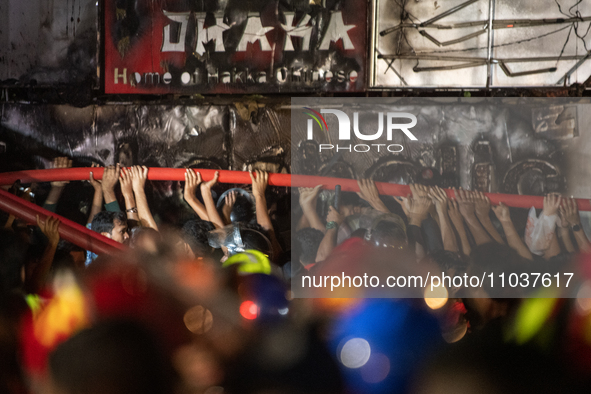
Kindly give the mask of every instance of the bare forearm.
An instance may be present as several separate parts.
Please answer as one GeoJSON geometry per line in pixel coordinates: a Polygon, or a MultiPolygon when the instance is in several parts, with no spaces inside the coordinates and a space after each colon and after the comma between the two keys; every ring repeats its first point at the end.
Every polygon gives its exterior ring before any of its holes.
{"type": "Polygon", "coordinates": [[[517,251],[520,256],[524,258],[529,260],[533,260],[533,257],[528,247],[526,246],[517,232],[512,222],[513,221],[501,221],[502,226],[507,240],[508,246],[517,251]]]}
{"type": "Polygon", "coordinates": [[[133,193],[133,192],[130,194],[124,194],[125,205],[126,209],[127,218],[128,220],[132,220],[139,221],[139,213],[138,215],[139,209],[137,209],[138,212],[130,212],[133,208],[137,208],[136,203],[133,193]]]}
{"type": "Polygon", "coordinates": [[[552,239],[550,245],[550,247],[545,251],[543,255],[544,259],[548,260],[553,257],[559,255],[561,250],[558,242],[556,234],[554,234],[556,233],[552,234],[552,239]]]}
{"type": "Polygon", "coordinates": [[[310,227],[310,225],[307,219],[305,214],[302,214],[300,218],[296,227],[296,231],[298,231],[304,228],[306,228],[310,227]]]}
{"type": "Polygon", "coordinates": [[[263,196],[255,196],[256,208],[256,213],[257,223],[262,226],[265,230],[269,231],[273,231],[273,228],[270,217],[269,218],[266,198],[263,196]]]}
{"type": "Polygon", "coordinates": [[[206,209],[204,205],[200,203],[198,199],[194,197],[190,197],[186,199],[186,201],[199,217],[199,218],[203,220],[208,221],[210,220],[206,209]]]}
{"type": "Polygon", "coordinates": [[[64,188],[63,186],[52,186],[49,193],[44,205],[52,205],[57,204],[60,198],[64,188]]]}
{"type": "Polygon", "coordinates": [[[53,261],[57,247],[57,243],[50,242],[46,247],[43,254],[38,266],[34,272],[29,285],[29,290],[33,293],[38,293],[44,286],[47,280],[53,261]]]}
{"type": "Polygon", "coordinates": [[[578,246],[580,251],[586,253],[584,252],[588,252],[591,248],[590,247],[589,241],[586,236],[583,230],[581,228],[579,231],[575,231],[573,232],[578,246]]]}
{"type": "Polygon", "coordinates": [[[469,256],[471,252],[471,249],[469,241],[464,226],[463,220],[461,219],[458,221],[452,221],[453,226],[456,230],[460,239],[461,246],[462,252],[464,255],[469,256]]]}
{"type": "Polygon", "coordinates": [[[481,224],[487,232],[497,243],[504,244],[504,242],[502,238],[494,226],[491,220],[488,216],[478,216],[478,218],[481,224]]]}
{"type": "Polygon", "coordinates": [[[143,227],[149,227],[155,230],[159,230],[149,208],[147,200],[145,193],[143,189],[134,189],[136,200],[137,207],[138,211],[139,220],[143,227]]]}
{"type": "Polygon", "coordinates": [[[224,225],[220,215],[215,205],[210,189],[202,190],[202,196],[206,207],[207,215],[216,228],[222,228],[224,225]]]}
{"type": "Polygon", "coordinates": [[[338,227],[336,227],[331,229],[327,230],[319,246],[318,251],[316,257],[316,262],[320,262],[325,260],[332,252],[336,244],[337,237],[338,231],[338,227]]]}
{"type": "Polygon", "coordinates": [[[102,189],[95,189],[95,191],[92,204],[91,211],[89,215],[87,223],[91,223],[94,217],[97,213],[101,212],[103,203],[103,196],[102,189]]]}
{"type": "Polygon", "coordinates": [[[570,230],[568,227],[564,227],[559,229],[559,233],[564,245],[567,252],[570,253],[575,253],[575,249],[570,236],[570,230]]]}
{"type": "Polygon", "coordinates": [[[314,207],[313,207],[306,206],[302,207],[304,215],[306,218],[308,222],[310,227],[321,231],[324,233],[326,232],[326,229],[321,220],[314,207]]]}
{"type": "Polygon", "coordinates": [[[444,250],[448,251],[457,252],[458,248],[457,242],[449,221],[449,216],[448,218],[447,212],[439,211],[438,215],[444,250]]]}
{"type": "Polygon", "coordinates": [[[381,212],[387,213],[391,213],[380,198],[375,200],[369,201],[370,206],[374,209],[381,212]]]}
{"type": "Polygon", "coordinates": [[[469,228],[474,238],[476,245],[484,244],[492,241],[486,230],[484,229],[476,217],[477,216],[470,216],[468,217],[464,217],[469,228]]]}
{"type": "Polygon", "coordinates": [[[116,201],[116,197],[115,193],[113,189],[103,189],[104,203],[107,204],[116,201]]]}

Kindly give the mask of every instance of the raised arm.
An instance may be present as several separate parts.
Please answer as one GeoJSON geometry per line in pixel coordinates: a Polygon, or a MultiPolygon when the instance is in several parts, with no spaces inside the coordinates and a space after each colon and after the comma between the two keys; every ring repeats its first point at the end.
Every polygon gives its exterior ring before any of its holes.
{"type": "MultiPolygon", "coordinates": [[[[544,202],[542,214],[547,217],[553,217],[557,218],[558,211],[562,202],[562,198],[559,194],[555,193],[550,193],[544,197],[544,202]]],[[[548,260],[556,255],[560,254],[560,246],[557,240],[557,237],[555,229],[555,221],[553,226],[551,236],[549,247],[545,250],[543,255],[544,259],[548,260]]]]}
{"type": "Polygon", "coordinates": [[[570,225],[565,217],[565,213],[563,207],[564,206],[560,206],[558,214],[560,220],[556,222],[557,228],[557,232],[562,240],[566,250],[569,253],[575,253],[576,251],[571,239],[570,232],[570,225]]]}
{"type": "Polygon", "coordinates": [[[322,185],[318,185],[313,188],[299,188],[299,202],[302,209],[304,215],[310,227],[321,231],[326,233],[326,229],[321,220],[318,214],[316,209],[317,201],[318,196],[321,190],[322,185]]]}
{"type": "Polygon", "coordinates": [[[132,221],[139,222],[138,208],[137,208],[133,189],[131,171],[124,168],[122,168],[119,182],[120,182],[121,189],[124,199],[125,203],[126,213],[127,219],[132,221]]]}
{"type": "Polygon", "coordinates": [[[488,233],[497,243],[504,244],[504,242],[502,238],[494,226],[490,218],[490,213],[491,207],[490,200],[481,192],[475,191],[477,192],[472,192],[474,198],[475,206],[475,210],[476,216],[484,228],[488,233]]]}
{"type": "Polygon", "coordinates": [[[533,257],[529,249],[522,240],[515,228],[515,227],[510,217],[509,207],[500,202],[499,205],[492,207],[494,213],[501,224],[507,240],[508,246],[518,252],[519,255],[529,260],[533,260],[533,257]]]}
{"type": "Polygon", "coordinates": [[[32,293],[37,293],[42,290],[47,280],[54,258],[60,238],[59,233],[59,227],[60,221],[56,218],[48,216],[43,223],[37,215],[37,223],[40,229],[47,238],[49,240],[39,263],[36,267],[27,286],[27,290],[32,293]]]}
{"type": "Polygon", "coordinates": [[[157,225],[150,211],[145,193],[145,183],[147,179],[148,169],[146,166],[134,166],[129,169],[131,174],[132,186],[134,192],[137,205],[139,219],[142,226],[151,228],[158,231],[157,225]]]}
{"type": "Polygon", "coordinates": [[[204,205],[197,199],[196,195],[196,191],[200,184],[202,183],[201,174],[197,172],[192,169],[186,169],[185,176],[185,185],[183,193],[184,200],[186,201],[199,217],[201,219],[205,221],[209,221],[209,217],[206,209],[204,205]]]}
{"type": "Polygon", "coordinates": [[[459,210],[467,224],[474,238],[476,244],[479,245],[493,241],[492,240],[484,228],[483,228],[475,214],[475,200],[473,195],[470,191],[466,191],[461,189],[454,189],[459,208],[459,210]]]}
{"type": "Polygon", "coordinates": [[[462,215],[459,210],[458,202],[454,199],[450,199],[448,202],[448,213],[451,221],[457,232],[460,239],[462,252],[464,255],[469,256],[471,252],[471,247],[469,242],[464,224],[464,220],[462,215]]]}
{"type": "Polygon", "coordinates": [[[580,217],[577,206],[575,201],[572,197],[571,199],[565,199],[564,202],[560,208],[573,233],[578,246],[581,252],[587,252],[591,249],[589,241],[582,228],[581,224],[580,217]]]}
{"type": "Polygon", "coordinates": [[[226,195],[224,199],[224,204],[222,209],[223,219],[225,224],[230,224],[231,222],[231,213],[237,197],[237,193],[236,191],[232,191],[226,195]]]}
{"type": "Polygon", "coordinates": [[[116,199],[115,191],[115,187],[119,179],[120,169],[119,163],[115,166],[109,166],[104,168],[103,177],[101,182],[103,194],[105,205],[106,210],[111,211],[121,211],[118,203],[116,199]]]}
{"type": "Polygon", "coordinates": [[[329,212],[327,216],[327,222],[326,231],[324,236],[319,246],[316,257],[316,262],[320,262],[325,260],[329,256],[336,245],[339,226],[343,223],[344,217],[332,206],[329,207],[329,212]]]}
{"type": "Polygon", "coordinates": [[[422,236],[421,226],[424,220],[426,220],[433,205],[432,201],[428,194],[424,186],[411,184],[410,187],[412,194],[412,196],[407,197],[404,201],[408,215],[407,237],[410,245],[414,245],[416,255],[419,260],[427,253],[427,246],[422,236]]]}
{"type": "Polygon", "coordinates": [[[458,251],[458,247],[456,238],[450,223],[448,212],[448,198],[445,192],[439,187],[436,186],[431,188],[430,194],[434,202],[439,219],[439,221],[444,250],[449,251],[456,252],[458,251]]]}
{"type": "MultiPolygon", "coordinates": [[[[64,188],[70,181],[55,181],[51,183],[51,188],[47,198],[44,204],[44,208],[50,211],[55,212],[57,204],[60,198],[64,188]]],[[[73,162],[67,157],[58,157],[53,160],[52,167],[56,169],[61,168],[71,168],[73,162]]]]}
{"type": "Polygon", "coordinates": [[[270,241],[275,252],[275,257],[279,256],[281,248],[277,240],[271,220],[268,213],[268,209],[265,195],[265,191],[268,184],[268,173],[260,170],[255,170],[255,174],[251,171],[249,173],[251,178],[253,195],[255,199],[257,223],[263,227],[268,232],[270,241]]]}
{"type": "Polygon", "coordinates": [[[213,223],[216,228],[220,228],[224,226],[224,224],[218,211],[216,206],[211,192],[211,188],[216,184],[219,177],[219,171],[216,171],[213,179],[207,182],[203,182],[200,184],[202,197],[204,201],[209,221],[213,223]]]}
{"type": "MultiPolygon", "coordinates": [[[[89,177],[89,183],[93,186],[94,190],[94,194],[93,199],[91,210],[86,224],[90,224],[97,213],[101,212],[103,203],[103,193],[102,188],[101,181],[95,180],[93,172],[91,170],[89,177]]],[[[98,167],[98,164],[94,163],[93,162],[92,167],[98,167]]]]}
{"type": "Polygon", "coordinates": [[[380,198],[378,191],[374,181],[369,179],[361,179],[357,181],[361,192],[357,192],[360,198],[368,202],[373,209],[386,213],[391,213],[380,198]]]}

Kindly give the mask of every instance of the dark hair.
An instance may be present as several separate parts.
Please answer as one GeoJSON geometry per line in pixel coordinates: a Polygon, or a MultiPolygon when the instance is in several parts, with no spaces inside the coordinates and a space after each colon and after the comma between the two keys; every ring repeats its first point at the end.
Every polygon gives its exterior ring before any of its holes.
{"type": "Polygon", "coordinates": [[[215,229],[214,225],[209,221],[197,219],[186,221],[181,230],[183,239],[189,246],[195,255],[198,256],[211,253],[211,248],[208,241],[208,233],[215,229]]]}
{"type": "Polygon", "coordinates": [[[91,229],[96,232],[101,233],[105,232],[110,234],[115,226],[115,221],[118,221],[123,224],[127,223],[126,216],[122,212],[102,211],[95,215],[92,221],[91,225],[91,229]]]}
{"type": "Polygon", "coordinates": [[[246,250],[251,249],[257,250],[271,256],[272,252],[271,242],[269,238],[269,232],[257,223],[247,223],[245,224],[241,223],[239,228],[242,241],[246,250]]]}
{"type": "Polygon", "coordinates": [[[340,206],[360,206],[361,204],[360,198],[356,193],[350,192],[342,192],[340,196],[340,206]]]}
{"type": "Polygon", "coordinates": [[[305,264],[314,263],[317,253],[319,247],[324,235],[321,231],[311,228],[304,228],[295,234],[295,242],[293,246],[294,256],[298,256],[299,260],[305,264]]]}
{"type": "Polygon", "coordinates": [[[137,323],[122,321],[100,322],[94,327],[82,331],[58,346],[49,357],[49,369],[55,384],[69,394],[83,393],[98,394],[161,394],[170,392],[173,385],[169,365],[149,332],[137,323]]]}
{"type": "Polygon", "coordinates": [[[22,286],[21,270],[24,265],[27,248],[25,243],[12,231],[1,229],[0,232],[0,293],[9,291],[22,286]]]}
{"type": "Polygon", "coordinates": [[[446,271],[454,268],[457,273],[465,272],[468,266],[467,262],[463,259],[459,253],[443,250],[439,250],[430,254],[430,258],[443,270],[446,271]]]}
{"type": "Polygon", "coordinates": [[[404,229],[397,224],[391,221],[387,220],[380,220],[371,232],[371,239],[375,242],[384,243],[388,244],[389,242],[394,241],[406,242],[407,238],[404,229]]]}
{"type": "Polygon", "coordinates": [[[246,198],[244,196],[238,195],[235,202],[230,215],[232,223],[240,222],[243,223],[249,223],[255,219],[255,214],[251,202],[246,198]]]}

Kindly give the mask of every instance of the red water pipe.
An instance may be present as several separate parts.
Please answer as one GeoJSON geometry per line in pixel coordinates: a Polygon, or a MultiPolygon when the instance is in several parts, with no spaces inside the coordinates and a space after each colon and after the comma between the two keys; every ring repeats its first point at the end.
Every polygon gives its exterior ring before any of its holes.
{"type": "Polygon", "coordinates": [[[89,250],[97,254],[112,254],[120,250],[125,250],[124,245],[107,238],[78,224],[12,194],[4,190],[0,189],[0,210],[8,213],[30,224],[37,225],[36,216],[38,215],[43,222],[49,215],[60,219],[59,231],[60,237],[86,250],[89,250]]]}
{"type": "MultiPolygon", "coordinates": [[[[32,170],[4,173],[0,173],[0,185],[9,185],[20,179],[22,183],[60,181],[88,180],[91,171],[96,179],[102,179],[103,168],[81,168],[37,170],[32,170]]],[[[360,191],[356,180],[303,175],[278,174],[272,173],[269,177],[269,185],[274,186],[301,187],[313,187],[319,184],[323,185],[325,189],[334,189],[335,185],[340,184],[343,191],[360,191]]],[[[495,193],[485,193],[493,205],[502,202],[510,207],[527,208],[534,207],[539,209],[543,208],[543,197],[495,193]]],[[[185,169],[165,168],[154,167],[149,169],[147,179],[157,181],[183,181],[185,169]]],[[[224,170],[220,170],[219,183],[250,184],[251,180],[248,172],[224,170]]],[[[377,182],[376,185],[380,194],[395,196],[407,196],[410,192],[410,188],[406,185],[377,182]]],[[[591,211],[591,203],[586,199],[576,199],[580,211],[591,211]]],[[[199,169],[203,180],[207,181],[213,178],[216,170],[206,169],[199,169]]],[[[454,191],[446,188],[446,192],[449,197],[454,197],[454,191]]]]}

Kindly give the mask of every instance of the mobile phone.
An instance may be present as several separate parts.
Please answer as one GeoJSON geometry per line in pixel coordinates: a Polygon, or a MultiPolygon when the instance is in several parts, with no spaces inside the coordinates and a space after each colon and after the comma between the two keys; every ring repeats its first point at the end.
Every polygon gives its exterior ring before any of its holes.
{"type": "Polygon", "coordinates": [[[340,202],[341,196],[341,185],[336,185],[335,188],[334,207],[338,212],[339,209],[340,202]]]}

